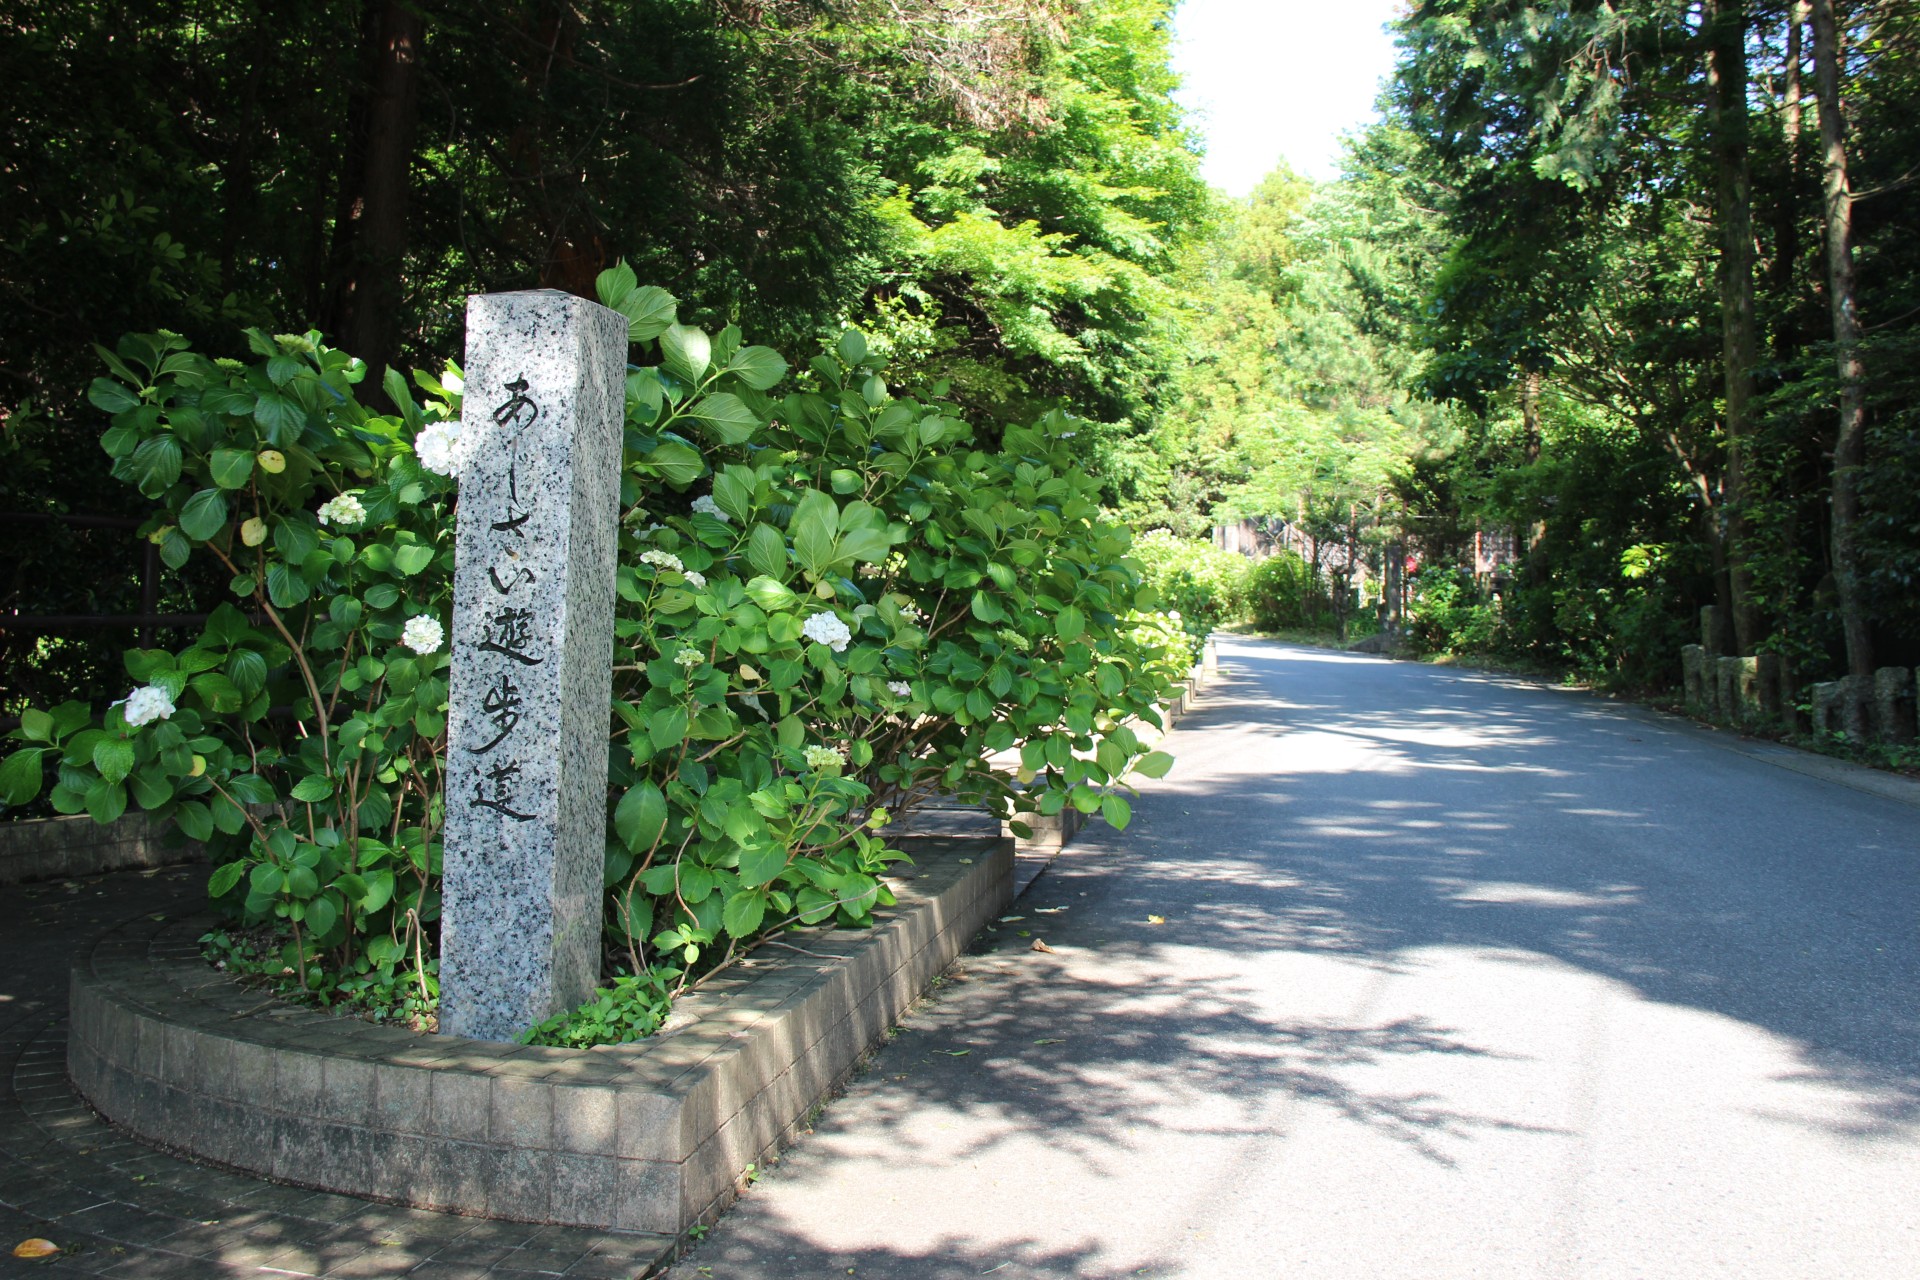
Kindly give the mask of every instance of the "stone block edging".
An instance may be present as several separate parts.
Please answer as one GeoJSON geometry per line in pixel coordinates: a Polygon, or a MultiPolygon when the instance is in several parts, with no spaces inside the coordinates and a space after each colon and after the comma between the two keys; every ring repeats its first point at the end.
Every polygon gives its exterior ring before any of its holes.
{"type": "Polygon", "coordinates": [[[899,901],[869,929],[801,934],[802,952],[768,947],[679,1002],[662,1033],[635,1044],[580,1050],[493,1044],[331,1017],[268,998],[205,966],[196,941],[207,921],[138,921],[108,934],[73,966],[68,1068],[75,1087],[104,1116],[149,1142],[288,1183],[422,1207],[505,1219],[679,1235],[729,1204],[747,1167],[777,1150],[988,920],[1011,900],[1013,847],[1006,839],[902,840],[916,861],[888,877],[899,901]]]}

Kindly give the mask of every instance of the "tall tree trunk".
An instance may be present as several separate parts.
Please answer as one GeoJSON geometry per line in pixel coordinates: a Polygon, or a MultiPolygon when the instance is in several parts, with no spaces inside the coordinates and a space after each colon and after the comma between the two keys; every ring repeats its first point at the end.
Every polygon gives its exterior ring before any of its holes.
{"type": "Polygon", "coordinates": [[[383,0],[369,9],[365,33],[367,60],[365,98],[356,114],[336,226],[329,326],[342,347],[368,362],[373,387],[399,355],[408,194],[424,24],[421,14],[402,0],[383,0]]]}
{"type": "MultiPolygon", "coordinates": [[[[1799,213],[1802,119],[1804,96],[1803,74],[1803,33],[1807,10],[1806,0],[1789,0],[1786,28],[1781,117],[1787,176],[1786,189],[1775,201],[1775,251],[1772,273],[1772,289],[1777,299],[1790,300],[1796,296],[1795,284],[1801,250],[1799,213]]],[[[1782,359],[1790,359],[1797,345],[1793,323],[1782,323],[1778,330],[1777,352],[1782,359]]]]}
{"type": "Polygon", "coordinates": [[[1542,376],[1538,370],[1528,370],[1522,375],[1520,391],[1520,402],[1523,432],[1523,447],[1525,459],[1529,463],[1538,462],[1541,452],[1541,430],[1539,404],[1542,376]]]}
{"type": "Polygon", "coordinates": [[[1733,612],[1724,533],[1715,510],[1706,507],[1701,514],[1701,523],[1709,554],[1709,565],[1712,572],[1715,610],[1711,651],[1719,655],[1729,652],[1733,642],[1731,616],[1733,612]]]}
{"type": "Polygon", "coordinates": [[[1804,24],[1808,21],[1808,6],[1805,0],[1793,0],[1789,5],[1785,45],[1783,112],[1783,131],[1788,148],[1790,168],[1798,172],[1798,151],[1802,125],[1803,83],[1802,77],[1804,24]]]}
{"type": "Polygon", "coordinates": [[[1745,44],[1747,17],[1743,0],[1708,0],[1708,109],[1717,184],[1721,246],[1719,285],[1722,328],[1727,459],[1724,484],[1729,584],[1736,647],[1741,655],[1750,654],[1759,637],[1759,619],[1752,599],[1751,574],[1744,561],[1747,549],[1745,450],[1752,431],[1752,404],[1757,342],[1755,298],[1755,261],[1749,148],[1748,73],[1745,44]]]}
{"type": "Polygon", "coordinates": [[[1828,283],[1839,385],[1839,415],[1833,453],[1831,517],[1832,557],[1850,675],[1871,679],[1874,661],[1871,631],[1862,599],[1856,544],[1861,473],[1865,464],[1864,369],[1859,349],[1861,329],[1856,309],[1851,196],[1840,87],[1840,35],[1831,0],[1812,0],[1816,86],[1823,165],[1823,207],[1826,238],[1828,283]]]}

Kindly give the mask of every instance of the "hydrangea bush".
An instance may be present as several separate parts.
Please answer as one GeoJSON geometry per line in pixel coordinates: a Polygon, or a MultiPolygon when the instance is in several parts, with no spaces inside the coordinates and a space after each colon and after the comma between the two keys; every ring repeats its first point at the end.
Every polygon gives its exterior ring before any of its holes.
{"type": "Polygon", "coordinates": [[[27,743],[0,767],[0,787],[13,805],[37,795],[46,763],[54,764],[53,809],[113,822],[133,803],[205,845],[217,865],[209,890],[251,923],[271,925],[286,938],[282,962],[303,988],[352,996],[394,984],[398,969],[431,998],[433,925],[438,915],[440,780],[446,697],[445,617],[450,596],[452,479],[420,464],[412,444],[429,426],[450,431],[451,402],[432,378],[428,408],[417,409],[397,374],[386,385],[402,414],[376,415],[354,399],[366,367],[311,335],[248,333],[253,361],[204,358],[173,333],[130,336],[103,356],[113,376],[95,380],[89,399],[113,418],[102,442],[115,474],[160,508],[142,530],[171,568],[207,555],[229,575],[229,595],[185,650],[128,650],[126,668],[139,686],[97,721],[82,703],[26,712],[13,736],[27,743]]]}
{"type": "MultiPolygon", "coordinates": [[[[1096,485],[1073,461],[1066,415],[982,434],[939,397],[901,394],[853,330],[796,375],[777,352],[677,323],[675,299],[620,266],[600,278],[600,300],[629,317],[636,358],[627,379],[606,882],[609,970],[623,976],[586,1007],[535,1030],[553,1044],[646,1033],[682,985],[719,970],[767,934],[793,926],[863,922],[890,899],[883,881],[891,817],[938,792],[984,803],[1009,817],[1073,806],[1127,824],[1126,776],[1163,774],[1172,761],[1134,735],[1192,660],[1177,630],[1134,615],[1144,596],[1126,532],[1102,518],[1096,485]]],[[[363,365],[306,337],[252,335],[253,363],[206,360],[169,335],[126,339],[92,397],[114,420],[103,442],[118,474],[163,508],[147,528],[170,565],[212,555],[232,574],[232,596],[185,651],[130,651],[127,668],[140,687],[99,721],[76,703],[25,718],[0,783],[17,804],[55,764],[54,807],[112,821],[131,800],[210,846],[213,896],[250,923],[278,928],[297,986],[316,993],[403,982],[430,992],[437,918],[453,504],[458,456],[458,374],[384,382],[396,414],[375,414],[355,401],[363,365]]]]}

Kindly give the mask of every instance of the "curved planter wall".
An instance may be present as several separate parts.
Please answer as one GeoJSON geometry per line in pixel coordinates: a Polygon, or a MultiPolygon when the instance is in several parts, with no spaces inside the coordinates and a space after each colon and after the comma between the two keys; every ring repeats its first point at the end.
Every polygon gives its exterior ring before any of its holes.
{"type": "Polygon", "coordinates": [[[73,968],[69,1070],[76,1088],[108,1119],[157,1144],[297,1185],[495,1218],[677,1234],[726,1205],[743,1170],[775,1148],[1011,896],[1011,840],[903,840],[917,861],[890,878],[899,900],[872,929],[808,935],[804,955],[769,948],[678,1004],[666,1031],[641,1043],[580,1051],[500,1045],[408,1031],[291,1008],[207,968],[197,949],[205,921],[141,922],[110,934],[73,968]]]}
{"type": "Polygon", "coordinates": [[[103,827],[87,815],[0,821],[0,885],[96,874],[109,871],[166,866],[201,860],[205,853],[198,844],[170,835],[143,812],[136,810],[103,827]]]}

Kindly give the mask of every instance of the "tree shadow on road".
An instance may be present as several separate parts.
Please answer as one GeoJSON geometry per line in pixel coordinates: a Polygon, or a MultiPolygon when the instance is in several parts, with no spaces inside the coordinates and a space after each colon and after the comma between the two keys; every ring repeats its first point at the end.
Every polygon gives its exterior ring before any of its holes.
{"type": "Polygon", "coordinates": [[[1618,982],[1646,1001],[1717,1014],[1786,1041],[1794,1067],[1774,1079],[1838,1089],[1818,1113],[1768,1116],[1849,1139],[1912,1135],[1920,1123],[1920,977],[1911,940],[1920,897],[1911,813],[1882,799],[1831,790],[1577,695],[1499,677],[1413,669],[1412,698],[1385,697],[1376,681],[1407,681],[1405,666],[1277,649],[1241,658],[1249,671],[1200,703],[1173,744],[1181,767],[1142,797],[1128,832],[1094,826],[977,945],[961,971],[875,1060],[857,1110],[905,1158],[961,1164],[1034,1133],[1096,1175],[1111,1173],[1167,1135],[1259,1141],[1330,1115],[1445,1167],[1490,1133],[1564,1131],[1469,1107],[1410,1083],[1397,1064],[1503,1056],[1432,1016],[1303,1016],[1314,959],[1375,972],[1385,981],[1447,951],[1524,971],[1562,967],[1618,982]],[[1289,681],[1287,662],[1353,662],[1352,680],[1289,681]],[[974,1119],[962,1142],[924,1131],[928,1110],[974,1119]],[[1246,738],[1289,740],[1283,774],[1246,738]]]}
{"type": "Polygon", "coordinates": [[[1048,1248],[1026,1239],[985,1244],[950,1234],[924,1250],[889,1247],[823,1249],[772,1223],[737,1215],[724,1236],[698,1246],[669,1271],[668,1280],[718,1280],[725,1276],[752,1275],[758,1280],[819,1280],[823,1277],[852,1277],[862,1280],[1039,1280],[1073,1277],[1078,1280],[1148,1280],[1181,1274],[1177,1266],[1166,1262],[1117,1264],[1104,1260],[1098,1245],[1048,1248]]]}
{"type": "Polygon", "coordinates": [[[1454,1163],[1440,1138],[1468,1139],[1486,1130],[1544,1130],[1448,1106],[1431,1092],[1358,1088],[1350,1077],[1395,1058],[1440,1055],[1480,1058],[1497,1056],[1425,1018],[1406,1018],[1372,1024],[1281,1017],[1263,1008],[1260,994],[1205,977],[1169,979],[1146,949],[1107,942],[1085,947],[1069,925],[1049,932],[1060,944],[1053,955],[1034,955],[1021,940],[975,952],[931,1002],[909,1018],[871,1070],[884,1083],[864,1093],[860,1123],[883,1127],[905,1155],[920,1149],[923,1109],[930,1101],[957,1113],[996,1117],[963,1146],[922,1153],[951,1163],[975,1160],[1014,1133],[1045,1133],[1050,1147],[1076,1152],[1090,1168],[1110,1168],[1171,1136],[1265,1139],[1275,1136],[1274,1098],[1325,1108],[1444,1166],[1454,1163]]]}
{"type": "Polygon", "coordinates": [[[1174,745],[1181,767],[1140,806],[1141,822],[1123,836],[1097,831],[1095,844],[1162,877],[1236,885],[1232,901],[1208,908],[1223,945],[1322,950],[1386,965],[1424,946],[1472,947],[1533,953],[1628,985],[1646,999],[1723,1015],[1791,1041],[1804,1069],[1788,1078],[1839,1086],[1852,1097],[1856,1114],[1821,1126],[1847,1137],[1911,1134],[1920,1124],[1920,837],[1920,815],[1892,801],[1843,789],[1748,758],[1588,695],[1497,677],[1265,646],[1236,652],[1241,674],[1183,723],[1182,729],[1247,730],[1288,741],[1289,771],[1249,783],[1250,754],[1234,733],[1184,734],[1174,745]],[[1308,664],[1341,663],[1340,679],[1326,679],[1308,664]]]}

